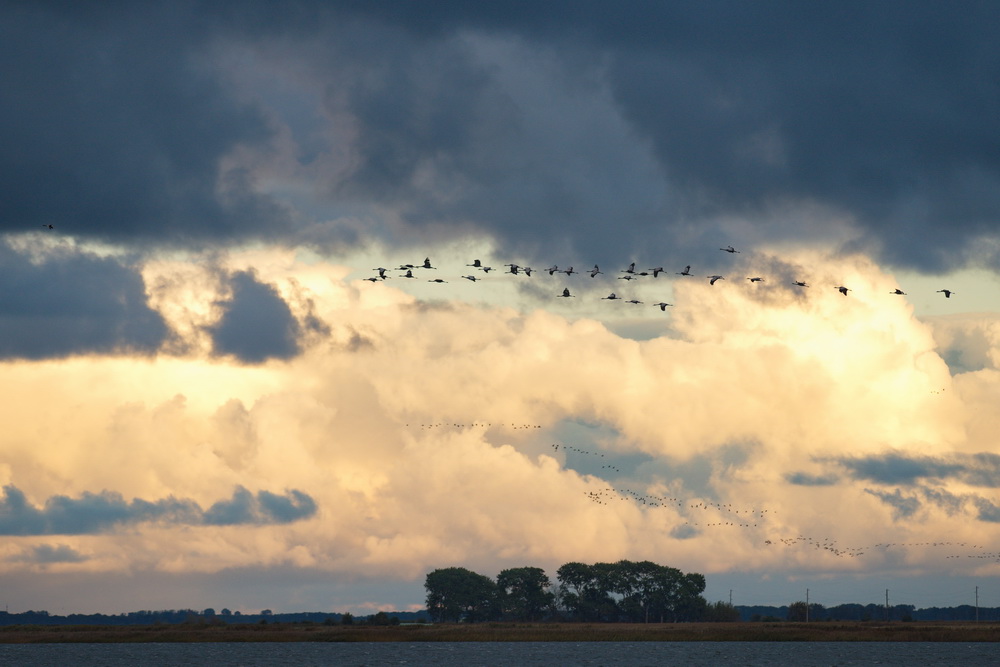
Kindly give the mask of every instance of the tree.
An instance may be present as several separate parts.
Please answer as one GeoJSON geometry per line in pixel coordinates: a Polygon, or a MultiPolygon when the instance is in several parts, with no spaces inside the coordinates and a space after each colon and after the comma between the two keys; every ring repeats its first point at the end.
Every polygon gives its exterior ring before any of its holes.
{"type": "Polygon", "coordinates": [[[432,620],[448,622],[468,621],[473,622],[495,618],[497,614],[497,586],[490,578],[461,567],[452,567],[432,571],[426,576],[425,583],[427,608],[432,620]]]}
{"type": "Polygon", "coordinates": [[[703,620],[714,622],[732,622],[739,621],[741,617],[739,610],[733,605],[727,602],[722,601],[718,601],[712,605],[708,605],[703,620]]]}
{"type": "Polygon", "coordinates": [[[805,622],[807,619],[807,613],[808,609],[807,604],[803,601],[796,601],[789,605],[788,609],[787,618],[788,621],[799,622],[805,622]]]}
{"type": "Polygon", "coordinates": [[[504,614],[517,620],[534,621],[541,620],[552,605],[555,595],[549,590],[551,582],[543,570],[536,567],[520,567],[501,571],[496,582],[501,608],[504,614]]]}
{"type": "Polygon", "coordinates": [[[675,621],[696,621],[701,619],[705,614],[707,607],[707,602],[702,595],[706,587],[706,580],[703,574],[697,573],[687,573],[680,577],[673,610],[675,621]]]}
{"type": "Polygon", "coordinates": [[[576,562],[563,564],[557,571],[557,578],[561,584],[560,589],[561,595],[560,604],[577,620],[584,621],[605,620],[617,620],[617,602],[610,596],[612,565],[607,563],[599,563],[592,565],[576,562]]]}

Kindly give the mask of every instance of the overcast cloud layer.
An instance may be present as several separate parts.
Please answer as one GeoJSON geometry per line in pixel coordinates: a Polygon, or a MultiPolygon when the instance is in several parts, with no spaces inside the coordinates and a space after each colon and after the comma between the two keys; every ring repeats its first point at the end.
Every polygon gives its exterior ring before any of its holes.
{"type": "Polygon", "coordinates": [[[1000,115],[1000,55],[993,39],[1000,11],[993,3],[840,3],[827,7],[785,3],[632,3],[615,9],[593,2],[530,4],[402,3],[181,3],[166,9],[146,5],[79,8],[59,3],[6,3],[3,13],[0,174],[4,193],[0,224],[11,232],[50,223],[74,236],[133,244],[183,245],[266,239],[338,247],[375,236],[401,243],[479,231],[531,257],[568,249],[599,261],[637,253],[681,260],[676,246],[722,235],[746,243],[813,240],[836,220],[855,229],[849,240],[897,266],[939,271],[973,261],[995,264],[1000,161],[995,119],[1000,115]]]}
{"type": "Polygon", "coordinates": [[[786,603],[827,583],[831,602],[857,602],[889,581],[912,581],[913,603],[964,604],[941,593],[949,577],[969,583],[1000,574],[1000,420],[1000,320],[995,293],[1000,243],[1000,49],[994,44],[1000,11],[993,3],[841,3],[825,8],[786,3],[432,3],[179,3],[164,9],[143,4],[6,3],[0,9],[0,435],[0,574],[11,610],[68,605],[81,612],[187,607],[355,611],[420,606],[422,577],[430,569],[458,564],[491,575],[508,566],[557,567],[565,561],[648,559],[708,575],[710,596],[727,587],[757,593],[745,603],[786,603]]]}

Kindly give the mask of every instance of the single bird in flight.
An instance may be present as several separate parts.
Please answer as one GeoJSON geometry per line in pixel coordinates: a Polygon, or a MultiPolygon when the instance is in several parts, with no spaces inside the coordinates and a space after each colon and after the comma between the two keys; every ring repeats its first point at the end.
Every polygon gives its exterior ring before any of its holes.
{"type": "Polygon", "coordinates": [[[561,297],[574,297],[575,295],[570,294],[570,293],[568,288],[564,288],[562,294],[556,296],[561,297]]]}
{"type": "Polygon", "coordinates": [[[678,276],[679,275],[688,276],[693,275],[690,273],[691,265],[687,265],[683,271],[681,272],[676,272],[678,276]]]}
{"type": "Polygon", "coordinates": [[[720,275],[714,275],[710,276],[707,277],[710,281],[710,285],[714,285],[718,280],[724,280],[724,277],[720,275]]]}
{"type": "Polygon", "coordinates": [[[952,294],[956,294],[952,290],[946,289],[941,290],[936,291],[940,293],[944,293],[944,294],[946,298],[950,298],[952,294]]]}

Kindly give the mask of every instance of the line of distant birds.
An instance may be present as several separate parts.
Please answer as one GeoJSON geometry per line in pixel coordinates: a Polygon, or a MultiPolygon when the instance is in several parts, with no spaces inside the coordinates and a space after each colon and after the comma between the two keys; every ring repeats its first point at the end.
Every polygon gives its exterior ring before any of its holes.
{"type": "MultiPolygon", "coordinates": [[[[644,271],[637,271],[634,262],[624,269],[617,272],[623,274],[617,279],[629,281],[649,276],[656,278],[662,273],[667,273],[662,266],[648,269],[644,271]]],[[[437,269],[428,257],[420,264],[402,264],[394,270],[405,272],[397,277],[416,279],[415,270],[428,269],[437,269]]],[[[504,264],[507,269],[504,274],[531,276],[535,269],[513,263],[504,264]]],[[[560,272],[568,277],[580,273],[572,266],[561,270],[556,264],[542,271],[552,276],[560,272]]],[[[363,279],[372,282],[383,281],[390,277],[387,273],[392,269],[382,267],[371,269],[379,275],[363,279]]],[[[480,259],[476,259],[467,266],[487,274],[495,269],[482,263],[480,259]]],[[[637,299],[625,299],[612,292],[601,300],[620,300],[637,305],[644,303],[637,299]]],[[[596,263],[593,268],[582,272],[592,278],[604,274],[596,263]]],[[[725,280],[724,275],[715,274],[706,276],[711,286],[720,280],[725,280]]],[[[558,298],[575,298],[567,286],[562,292],[554,295],[558,298]]],[[[690,264],[680,271],[674,273],[680,276],[693,276],[690,264]]],[[[791,284],[796,287],[805,288],[811,287],[807,282],[800,280],[793,280],[791,284]]],[[[729,245],[718,250],[732,254],[736,254],[742,252],[729,245]]],[[[483,279],[474,274],[460,276],[472,283],[483,279]]],[[[836,288],[842,295],[847,296],[852,289],[839,284],[836,288]]],[[[943,293],[946,299],[957,293],[950,289],[940,289],[936,293],[943,293]]],[[[758,276],[746,277],[750,283],[764,282],[765,278],[758,276]]],[[[653,305],[664,311],[672,304],[661,301],[653,305]]],[[[889,294],[898,295],[907,295],[903,290],[896,288],[889,294]]],[[[434,278],[427,281],[434,283],[448,283],[443,278],[434,278]]]]}
{"type": "Polygon", "coordinates": [[[486,422],[455,423],[447,422],[437,422],[435,423],[423,423],[417,424],[405,423],[405,427],[416,426],[423,430],[447,428],[463,429],[474,428],[510,428],[515,430],[522,429],[541,429],[543,425],[526,423],[486,422]]]}
{"type": "MultiPolygon", "coordinates": [[[[673,508],[687,517],[678,527],[689,526],[701,529],[708,528],[765,529],[765,522],[769,517],[778,515],[772,508],[734,507],[732,503],[714,503],[701,500],[695,501],[638,492],[632,489],[609,487],[584,492],[587,499],[597,504],[607,506],[617,502],[631,502],[646,508],[673,508]],[[688,512],[697,511],[707,512],[709,520],[697,519],[688,512]]],[[[828,537],[820,539],[810,536],[799,535],[793,538],[769,538],[762,541],[762,546],[807,547],[824,551],[838,557],[855,558],[870,553],[893,549],[923,547],[963,549],[964,553],[945,555],[946,559],[973,558],[1000,562],[1000,551],[988,551],[984,545],[953,541],[899,542],[885,542],[859,547],[845,547],[838,544],[837,540],[828,537]]]]}
{"type": "MultiPolygon", "coordinates": [[[[775,509],[735,505],[731,503],[711,502],[642,492],[626,487],[605,486],[594,490],[585,491],[584,496],[591,502],[604,506],[626,502],[631,502],[645,509],[672,508],[686,518],[677,528],[688,526],[699,529],[722,529],[727,528],[762,531],[766,529],[768,519],[779,514],[775,509]]],[[[1000,551],[987,551],[985,546],[963,542],[944,541],[926,542],[885,542],[859,547],[841,547],[835,539],[800,535],[793,538],[784,537],[763,539],[762,546],[806,547],[824,551],[837,557],[854,558],[874,552],[898,548],[926,547],[941,548],[948,547],[965,549],[965,553],[946,555],[948,559],[970,558],[1000,561],[1000,551]]],[[[406,423],[422,430],[483,428],[542,429],[542,425],[529,423],[476,421],[465,423],[443,421],[428,423],[406,423]]],[[[562,443],[551,443],[553,453],[561,451],[595,459],[607,459],[604,453],[562,443]]],[[[607,461],[600,469],[621,474],[621,469],[607,461]]]]}

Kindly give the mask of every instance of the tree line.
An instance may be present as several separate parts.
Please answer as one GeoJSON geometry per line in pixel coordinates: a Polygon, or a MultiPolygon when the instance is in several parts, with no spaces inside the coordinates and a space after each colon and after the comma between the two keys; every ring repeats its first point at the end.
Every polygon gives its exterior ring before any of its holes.
{"type": "Polygon", "coordinates": [[[872,603],[868,604],[848,603],[827,607],[821,604],[797,601],[785,606],[747,606],[739,605],[735,607],[743,621],[790,621],[794,622],[815,621],[973,621],[977,620],[993,622],[1000,621],[1000,607],[975,607],[971,605],[961,605],[953,607],[940,607],[918,608],[909,604],[898,604],[887,607],[881,604],[872,603]]]}
{"type": "Polygon", "coordinates": [[[739,620],[739,615],[732,606],[721,602],[710,606],[702,595],[706,586],[704,574],[684,573],[678,569],[646,561],[637,562],[622,560],[614,563],[566,563],[556,570],[557,583],[553,584],[543,569],[535,567],[520,567],[502,570],[495,579],[460,567],[437,569],[427,574],[425,582],[427,609],[432,621],[441,622],[476,622],[498,620],[532,621],[553,620],[569,620],[599,622],[665,622],[723,620],[739,620]]]}

